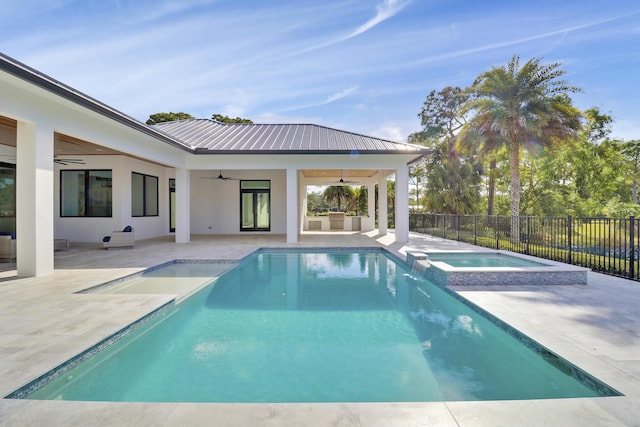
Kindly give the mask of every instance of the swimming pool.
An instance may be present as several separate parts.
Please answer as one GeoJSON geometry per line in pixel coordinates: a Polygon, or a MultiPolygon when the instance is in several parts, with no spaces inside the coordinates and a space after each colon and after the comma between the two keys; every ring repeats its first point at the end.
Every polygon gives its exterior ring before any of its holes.
{"type": "Polygon", "coordinates": [[[81,364],[56,373],[57,377],[27,397],[31,399],[45,399],[154,402],[388,402],[556,398],[613,395],[617,392],[538,346],[535,351],[479,313],[477,309],[454,298],[448,291],[414,275],[402,263],[380,251],[289,252],[261,250],[190,297],[81,364]]]}

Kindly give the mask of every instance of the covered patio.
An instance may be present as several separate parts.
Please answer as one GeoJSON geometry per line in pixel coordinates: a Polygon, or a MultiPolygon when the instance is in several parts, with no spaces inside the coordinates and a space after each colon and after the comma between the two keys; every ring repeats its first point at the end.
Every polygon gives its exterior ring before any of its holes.
{"type": "Polygon", "coordinates": [[[40,276],[53,273],[54,240],[76,243],[97,242],[113,231],[132,226],[138,240],[172,235],[176,243],[188,243],[192,234],[264,234],[285,235],[287,243],[295,243],[310,223],[306,220],[306,187],[330,181],[338,183],[345,176],[367,188],[369,196],[369,214],[361,219],[358,228],[363,231],[379,230],[383,235],[387,230],[387,179],[395,179],[395,237],[400,243],[408,240],[408,166],[430,152],[426,148],[310,124],[226,124],[205,119],[170,122],[149,126],[13,59],[0,54],[0,155],[8,172],[7,198],[15,200],[7,211],[7,231],[15,240],[17,270],[20,277],[40,276]]]}

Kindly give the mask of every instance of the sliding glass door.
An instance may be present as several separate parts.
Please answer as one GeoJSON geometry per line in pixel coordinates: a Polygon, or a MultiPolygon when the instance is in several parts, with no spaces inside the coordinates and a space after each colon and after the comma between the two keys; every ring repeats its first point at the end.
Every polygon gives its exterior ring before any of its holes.
{"type": "Polygon", "coordinates": [[[240,210],[241,214],[240,223],[240,231],[270,231],[270,181],[241,181],[240,189],[241,193],[241,205],[240,210]]]}

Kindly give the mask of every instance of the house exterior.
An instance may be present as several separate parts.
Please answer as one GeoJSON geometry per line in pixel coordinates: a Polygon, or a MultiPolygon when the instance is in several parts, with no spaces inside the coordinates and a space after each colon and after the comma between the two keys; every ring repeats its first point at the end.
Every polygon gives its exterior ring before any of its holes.
{"type": "MultiPolygon", "coordinates": [[[[228,124],[199,119],[148,126],[9,57],[0,54],[0,231],[15,234],[17,272],[21,277],[45,275],[53,271],[54,239],[66,239],[73,242],[98,242],[110,232],[129,225],[134,226],[137,240],[174,234],[176,243],[188,243],[192,234],[240,234],[249,233],[286,235],[287,242],[297,242],[301,232],[309,228],[324,229],[306,217],[307,186],[347,184],[367,186],[369,193],[369,216],[359,218],[358,227],[364,231],[375,229],[374,187],[378,184],[378,218],[387,218],[386,180],[393,175],[396,181],[396,239],[405,243],[408,238],[408,165],[429,153],[424,147],[404,144],[310,124],[228,124]]],[[[386,233],[386,221],[380,221],[379,233],[386,233]]]]}

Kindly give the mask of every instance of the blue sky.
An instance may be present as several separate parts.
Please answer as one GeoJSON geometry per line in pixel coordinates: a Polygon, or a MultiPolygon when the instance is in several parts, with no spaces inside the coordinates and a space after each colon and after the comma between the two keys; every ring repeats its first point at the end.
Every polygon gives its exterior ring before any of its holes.
{"type": "Polygon", "coordinates": [[[567,80],[584,91],[572,97],[579,108],[597,107],[615,117],[613,136],[627,140],[640,138],[640,4],[635,0],[508,0],[296,0],[199,0],[183,1],[143,0],[0,0],[0,51],[143,122],[155,112],[180,111],[207,118],[216,113],[249,118],[258,123],[314,123],[400,141],[421,128],[417,115],[429,91],[447,86],[468,86],[482,72],[507,63],[515,53],[525,60],[541,56],[544,62],[563,62],[567,80]]]}

